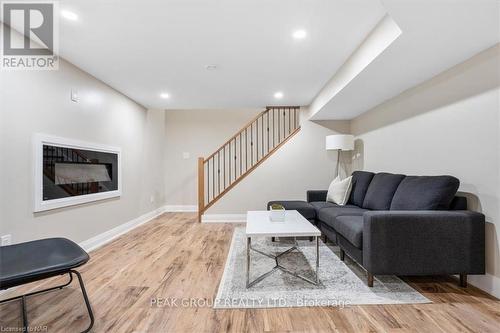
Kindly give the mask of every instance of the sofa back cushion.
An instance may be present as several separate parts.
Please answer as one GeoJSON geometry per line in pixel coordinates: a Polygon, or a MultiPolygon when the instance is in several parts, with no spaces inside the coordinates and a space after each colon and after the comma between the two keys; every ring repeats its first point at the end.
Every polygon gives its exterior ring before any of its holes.
{"type": "Polygon", "coordinates": [[[396,191],[390,207],[391,210],[446,210],[450,208],[450,205],[459,187],[459,180],[451,176],[407,176],[402,181],[396,191]]]}
{"type": "Polygon", "coordinates": [[[354,171],[352,174],[351,193],[347,204],[357,205],[355,206],[361,207],[363,206],[363,202],[368,188],[375,174],[371,172],[363,171],[354,171]]]}
{"type": "Polygon", "coordinates": [[[372,180],[367,190],[363,203],[362,207],[366,209],[377,210],[390,210],[391,204],[394,194],[402,180],[407,176],[399,174],[379,173],[374,175],[372,180]]]}
{"type": "Polygon", "coordinates": [[[455,196],[450,204],[449,210],[466,210],[468,209],[468,205],[467,198],[463,196],[455,196]]]}

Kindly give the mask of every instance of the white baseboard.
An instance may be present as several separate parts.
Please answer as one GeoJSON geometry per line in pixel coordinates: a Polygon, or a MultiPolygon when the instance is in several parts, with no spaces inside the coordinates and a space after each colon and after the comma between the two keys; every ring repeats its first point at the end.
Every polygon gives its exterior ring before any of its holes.
{"type": "Polygon", "coordinates": [[[118,237],[147,222],[148,222],[161,215],[165,212],[165,206],[164,206],[140,216],[134,219],[102,233],[80,243],[78,244],[88,252],[96,249],[118,237]]]}
{"type": "MultiPolygon", "coordinates": [[[[105,232],[95,236],[89,239],[79,243],[82,248],[88,252],[89,252],[98,248],[129,231],[141,225],[146,223],[163,214],[165,211],[166,205],[157,209],[142,215],[137,218],[127,222],[105,232]]],[[[0,291],[0,296],[16,289],[18,287],[14,287],[4,290],[0,291]]]]}
{"type": "Polygon", "coordinates": [[[166,205],[165,208],[165,212],[197,212],[198,210],[198,206],[196,205],[166,205]]]}
{"type": "Polygon", "coordinates": [[[478,288],[495,297],[500,299],[500,278],[491,274],[487,273],[484,275],[468,275],[468,283],[478,288]]]}
{"type": "Polygon", "coordinates": [[[205,214],[203,215],[202,216],[202,223],[246,223],[246,214],[205,214]]]}

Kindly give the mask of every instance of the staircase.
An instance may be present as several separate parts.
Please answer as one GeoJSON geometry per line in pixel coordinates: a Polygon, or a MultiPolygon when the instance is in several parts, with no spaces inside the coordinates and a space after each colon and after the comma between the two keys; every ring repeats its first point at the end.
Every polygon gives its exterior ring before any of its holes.
{"type": "Polygon", "coordinates": [[[204,212],[219,200],[237,184],[283,145],[300,130],[299,107],[295,106],[268,107],[254,118],[213,153],[206,158],[198,157],[198,206],[199,222],[204,212]]]}

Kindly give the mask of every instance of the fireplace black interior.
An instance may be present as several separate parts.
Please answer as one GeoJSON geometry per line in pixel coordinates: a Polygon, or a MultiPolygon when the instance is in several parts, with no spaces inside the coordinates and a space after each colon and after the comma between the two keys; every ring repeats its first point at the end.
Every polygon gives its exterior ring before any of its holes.
{"type": "Polygon", "coordinates": [[[69,148],[50,145],[43,145],[43,200],[49,200],[86,195],[105,192],[114,191],[118,189],[118,155],[114,153],[69,148]]]}

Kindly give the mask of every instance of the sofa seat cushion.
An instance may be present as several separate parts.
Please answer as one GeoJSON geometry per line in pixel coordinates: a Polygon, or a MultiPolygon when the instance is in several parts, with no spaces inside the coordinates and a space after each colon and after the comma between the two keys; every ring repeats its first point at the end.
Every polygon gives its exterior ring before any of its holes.
{"type": "Polygon", "coordinates": [[[363,223],[363,216],[362,215],[358,216],[339,216],[333,221],[333,226],[337,233],[341,235],[357,248],[362,249],[363,223]]]}
{"type": "Polygon", "coordinates": [[[367,190],[363,203],[362,207],[367,209],[376,210],[389,210],[390,208],[393,197],[398,187],[401,182],[405,177],[405,175],[398,174],[382,173],[377,173],[373,178],[367,190]]]}
{"type": "Polygon", "coordinates": [[[352,205],[347,205],[345,206],[339,206],[328,208],[324,208],[318,211],[318,219],[329,226],[335,229],[334,222],[337,217],[346,215],[351,216],[361,216],[368,210],[352,205]]]}
{"type": "Polygon", "coordinates": [[[368,188],[375,174],[371,172],[363,171],[354,171],[352,174],[351,191],[349,199],[347,203],[355,205],[361,207],[363,206],[363,202],[368,188]]]}
{"type": "Polygon", "coordinates": [[[314,207],[310,204],[304,201],[296,200],[284,200],[282,201],[279,200],[275,201],[270,201],[267,205],[267,209],[269,210],[271,205],[275,204],[279,204],[283,206],[287,210],[296,210],[305,218],[309,220],[314,220],[316,217],[316,211],[314,207]]]}
{"type": "Polygon", "coordinates": [[[399,185],[394,195],[390,209],[393,210],[446,210],[450,208],[450,205],[459,187],[460,182],[457,178],[450,176],[406,176],[399,185]]]}
{"type": "Polygon", "coordinates": [[[323,201],[317,201],[315,202],[310,202],[311,205],[315,208],[316,212],[317,215],[318,213],[318,211],[324,208],[338,207],[338,205],[331,202],[323,201]]]}

